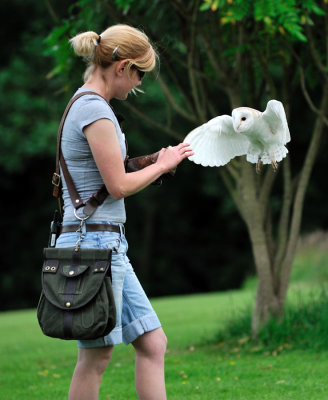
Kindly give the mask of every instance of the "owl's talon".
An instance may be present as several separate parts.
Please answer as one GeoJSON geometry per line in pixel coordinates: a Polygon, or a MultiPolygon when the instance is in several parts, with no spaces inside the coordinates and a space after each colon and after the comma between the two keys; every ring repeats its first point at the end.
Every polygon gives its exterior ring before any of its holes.
{"type": "Polygon", "coordinates": [[[261,171],[262,162],[261,159],[258,159],[258,162],[256,164],[256,172],[258,175],[261,171]]]}
{"type": "Polygon", "coordinates": [[[271,163],[272,167],[275,173],[277,171],[278,167],[278,163],[274,160],[272,160],[271,163]]]}

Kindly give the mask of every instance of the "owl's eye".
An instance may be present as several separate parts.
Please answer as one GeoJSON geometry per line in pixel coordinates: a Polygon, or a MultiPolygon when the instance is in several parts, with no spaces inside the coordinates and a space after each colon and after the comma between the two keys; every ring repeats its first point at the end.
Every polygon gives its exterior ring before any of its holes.
{"type": "Polygon", "coordinates": [[[242,117],[241,120],[244,121],[246,120],[246,117],[242,117]]]}

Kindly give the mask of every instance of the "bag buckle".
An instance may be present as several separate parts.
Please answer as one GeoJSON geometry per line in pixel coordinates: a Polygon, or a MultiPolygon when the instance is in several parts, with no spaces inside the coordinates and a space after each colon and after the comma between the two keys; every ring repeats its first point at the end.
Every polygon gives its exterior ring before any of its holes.
{"type": "Polygon", "coordinates": [[[52,178],[52,184],[57,187],[59,187],[61,179],[61,176],[55,172],[54,171],[52,178]]]}

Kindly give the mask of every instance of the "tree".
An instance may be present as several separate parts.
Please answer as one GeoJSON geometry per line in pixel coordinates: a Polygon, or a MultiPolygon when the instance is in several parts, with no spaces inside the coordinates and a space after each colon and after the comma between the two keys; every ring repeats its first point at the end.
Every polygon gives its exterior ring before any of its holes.
{"type": "MultiPolygon", "coordinates": [[[[252,322],[252,331],[255,335],[271,315],[282,318],[293,259],[300,230],[305,193],[317,154],[323,129],[327,121],[325,117],[328,105],[327,67],[328,55],[322,51],[328,43],[324,32],[328,31],[326,4],[322,11],[315,1],[300,2],[292,1],[260,1],[251,2],[236,1],[232,7],[221,1],[206,1],[203,5],[203,9],[210,6],[214,11],[221,5],[219,16],[223,25],[229,25],[229,36],[237,38],[233,42],[237,49],[233,53],[233,63],[219,65],[214,56],[212,47],[204,42],[212,67],[229,81],[227,93],[233,108],[241,105],[242,101],[249,105],[259,106],[263,97],[280,98],[285,105],[290,118],[293,96],[300,85],[308,106],[316,115],[303,161],[293,175],[290,156],[283,163],[283,192],[279,218],[276,212],[277,224],[272,223],[273,214],[270,199],[276,174],[269,168],[262,177],[256,176],[252,167],[243,160],[231,163],[221,174],[248,229],[252,245],[256,268],[259,280],[252,322]],[[317,88],[316,94],[320,99],[320,106],[315,106],[306,88],[306,79],[317,88]],[[279,82],[272,73],[273,67],[280,68],[279,82]],[[313,82],[312,73],[317,72],[321,77],[317,82],[313,82]],[[233,65],[234,70],[229,79],[229,72],[233,65]],[[313,15],[317,17],[315,25],[312,19],[313,15]],[[310,46],[305,46],[301,43],[308,42],[310,46]],[[262,93],[265,87],[268,94],[262,93]]],[[[223,48],[227,48],[229,43],[223,42],[223,48]]]]}
{"type": "MultiPolygon", "coordinates": [[[[257,175],[254,167],[240,158],[217,170],[235,202],[237,208],[248,229],[258,278],[258,285],[251,330],[255,336],[271,315],[282,319],[292,263],[300,230],[305,193],[316,158],[323,130],[328,121],[325,116],[328,106],[327,53],[328,44],[326,34],[328,30],[327,4],[312,0],[301,1],[297,0],[280,1],[218,0],[173,0],[152,2],[127,0],[107,1],[80,0],[72,7],[74,14],[57,29],[49,39],[49,45],[77,31],[85,20],[107,27],[109,17],[112,22],[124,22],[143,27],[157,45],[164,65],[157,79],[158,84],[166,99],[167,107],[166,112],[159,121],[141,112],[133,104],[125,103],[128,108],[149,124],[174,138],[182,139],[188,130],[219,114],[228,113],[234,108],[242,105],[262,109],[270,98],[282,100],[290,122],[292,139],[289,156],[282,162],[278,173],[274,173],[271,168],[263,169],[262,175],[257,175]],[[303,134],[300,143],[293,134],[303,125],[293,117],[300,113],[310,122],[311,130],[303,134]],[[303,160],[293,156],[293,151],[302,152],[303,160]],[[312,99],[313,94],[319,100],[317,105],[312,99]]],[[[68,67],[63,44],[61,52],[56,49],[58,71],[68,67]]]]}

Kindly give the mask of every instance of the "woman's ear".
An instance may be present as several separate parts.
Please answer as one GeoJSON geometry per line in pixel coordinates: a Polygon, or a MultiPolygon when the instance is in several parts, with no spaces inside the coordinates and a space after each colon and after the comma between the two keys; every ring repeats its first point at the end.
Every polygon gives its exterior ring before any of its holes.
{"type": "Polygon", "coordinates": [[[116,67],[116,72],[118,76],[122,76],[127,65],[127,61],[125,60],[123,60],[119,62],[118,63],[116,67]]]}

